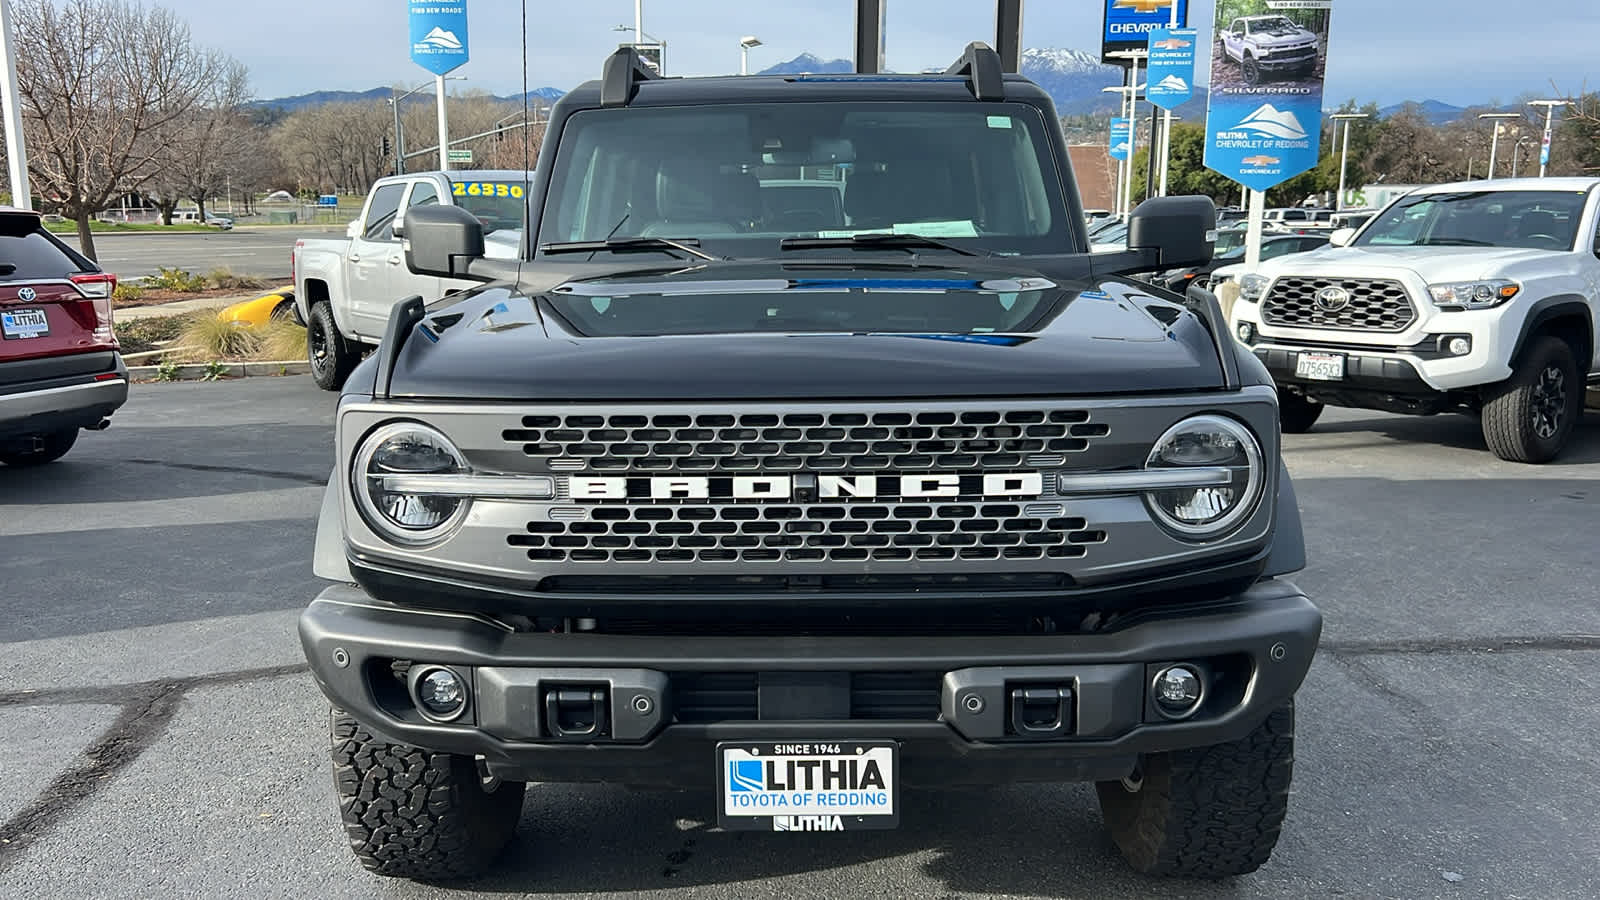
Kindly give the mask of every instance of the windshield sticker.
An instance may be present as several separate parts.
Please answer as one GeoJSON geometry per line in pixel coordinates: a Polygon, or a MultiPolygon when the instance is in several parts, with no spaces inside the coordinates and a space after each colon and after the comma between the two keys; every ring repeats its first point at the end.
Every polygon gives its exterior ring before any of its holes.
{"type": "Polygon", "coordinates": [[[612,301],[610,297],[595,297],[591,299],[591,304],[597,313],[604,314],[610,308],[612,301]]]}
{"type": "Polygon", "coordinates": [[[988,127],[998,129],[1005,129],[1009,130],[1012,126],[1012,119],[1008,116],[1002,116],[992,115],[987,117],[987,121],[988,127]]]}

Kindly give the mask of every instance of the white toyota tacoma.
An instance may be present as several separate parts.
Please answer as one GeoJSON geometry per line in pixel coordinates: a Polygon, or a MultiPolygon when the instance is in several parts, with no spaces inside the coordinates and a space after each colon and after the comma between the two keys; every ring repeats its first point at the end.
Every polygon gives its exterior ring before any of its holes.
{"type": "Polygon", "coordinates": [[[519,252],[529,179],[525,172],[493,170],[454,170],[412,173],[380,179],[372,186],[360,216],[349,225],[344,239],[297,239],[293,252],[296,313],[308,330],[308,355],[314,381],[325,390],[338,390],[362,357],[380,342],[394,305],[410,296],[419,295],[429,303],[454,291],[476,286],[474,282],[416,275],[404,265],[403,224],[407,210],[426,205],[462,206],[484,225],[486,257],[516,259],[519,252]]]}
{"type": "Polygon", "coordinates": [[[1536,463],[1558,457],[1583,414],[1586,387],[1600,387],[1595,351],[1600,302],[1600,178],[1551,178],[1467,182],[1425,187],[1396,200],[1357,231],[1336,231],[1328,248],[1269,261],[1239,279],[1239,295],[1229,314],[1234,334],[1266,364],[1279,388],[1283,431],[1295,433],[1310,430],[1326,404],[1426,415],[1455,410],[1480,417],[1487,446],[1501,459],[1536,463]]]}

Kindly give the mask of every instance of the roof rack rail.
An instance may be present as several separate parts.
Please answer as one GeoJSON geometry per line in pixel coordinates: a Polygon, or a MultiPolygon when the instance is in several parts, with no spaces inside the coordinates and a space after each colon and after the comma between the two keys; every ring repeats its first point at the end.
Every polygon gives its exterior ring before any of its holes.
{"type": "Polygon", "coordinates": [[[999,100],[1004,98],[1004,73],[1001,58],[995,50],[983,42],[972,42],[966,48],[962,57],[949,67],[945,74],[967,76],[976,99],[981,100],[999,100]]]}
{"type": "Polygon", "coordinates": [[[638,82],[662,78],[644,62],[637,50],[631,47],[621,47],[608,57],[604,68],[601,95],[602,107],[626,107],[633,97],[638,82]]]}

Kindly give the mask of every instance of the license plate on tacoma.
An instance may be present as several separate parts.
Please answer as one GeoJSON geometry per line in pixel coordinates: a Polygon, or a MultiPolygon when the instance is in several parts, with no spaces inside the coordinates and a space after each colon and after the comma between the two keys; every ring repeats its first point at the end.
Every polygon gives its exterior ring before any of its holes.
{"type": "Polygon", "coordinates": [[[48,319],[43,309],[23,309],[0,313],[0,328],[5,339],[27,339],[48,336],[49,332],[48,319]]]}
{"type": "Polygon", "coordinates": [[[835,831],[894,828],[898,825],[897,744],[885,741],[799,741],[795,742],[723,743],[717,745],[719,824],[724,830],[801,831],[835,831]]]}
{"type": "Polygon", "coordinates": [[[1345,373],[1345,358],[1342,354],[1300,353],[1297,358],[1296,373],[1297,377],[1313,380],[1330,381],[1343,380],[1345,373]]]}

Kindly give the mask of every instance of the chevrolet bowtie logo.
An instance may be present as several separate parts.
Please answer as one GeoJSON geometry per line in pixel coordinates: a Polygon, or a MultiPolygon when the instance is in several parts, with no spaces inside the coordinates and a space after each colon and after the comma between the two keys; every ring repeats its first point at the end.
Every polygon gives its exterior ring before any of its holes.
{"type": "Polygon", "coordinates": [[[1174,50],[1182,49],[1191,46],[1191,42],[1177,38],[1169,38],[1153,43],[1155,49],[1174,50]]]}
{"type": "Polygon", "coordinates": [[[1169,9],[1176,0],[1116,0],[1114,8],[1125,9],[1131,9],[1141,13],[1150,13],[1160,9],[1169,9]]]}
{"type": "Polygon", "coordinates": [[[1281,161],[1279,158],[1263,155],[1259,155],[1244,158],[1240,161],[1246,165],[1257,166],[1265,166],[1277,164],[1281,161]]]}

